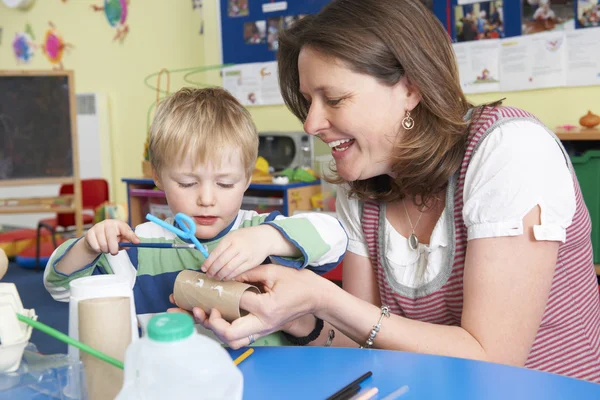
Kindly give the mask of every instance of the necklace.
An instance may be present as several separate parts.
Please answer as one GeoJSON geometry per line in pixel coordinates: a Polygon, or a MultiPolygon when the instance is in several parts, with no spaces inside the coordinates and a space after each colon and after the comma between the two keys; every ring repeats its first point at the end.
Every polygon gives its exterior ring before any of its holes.
{"type": "Polygon", "coordinates": [[[423,214],[423,210],[421,210],[421,212],[414,226],[413,225],[409,215],[407,209],[405,202],[405,200],[402,201],[404,207],[407,218],[411,227],[412,232],[408,239],[408,243],[410,248],[413,250],[417,250],[419,243],[419,241],[415,233],[415,229],[417,226],[423,214]]]}

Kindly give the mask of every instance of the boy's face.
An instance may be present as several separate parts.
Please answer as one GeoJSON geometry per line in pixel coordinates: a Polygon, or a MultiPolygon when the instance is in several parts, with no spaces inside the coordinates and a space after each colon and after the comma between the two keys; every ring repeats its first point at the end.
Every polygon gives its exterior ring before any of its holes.
{"type": "Polygon", "coordinates": [[[194,167],[191,157],[187,157],[181,160],[181,163],[166,167],[158,174],[154,171],[154,179],[157,186],[164,191],[171,211],[175,214],[182,212],[193,218],[196,224],[196,237],[200,239],[210,239],[215,237],[235,219],[241,206],[244,193],[249,185],[250,181],[246,174],[246,170],[241,161],[239,153],[234,151],[223,156],[220,165],[210,162],[194,167]]]}

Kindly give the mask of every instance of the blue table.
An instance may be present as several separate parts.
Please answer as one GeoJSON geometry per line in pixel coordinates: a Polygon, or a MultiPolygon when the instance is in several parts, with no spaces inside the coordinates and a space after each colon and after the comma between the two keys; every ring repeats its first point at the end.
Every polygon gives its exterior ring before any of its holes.
{"type": "MultiPolygon", "coordinates": [[[[289,399],[324,399],[369,370],[373,375],[362,383],[362,389],[376,387],[380,390],[376,398],[380,400],[404,386],[408,386],[408,392],[401,396],[399,400],[414,399],[482,399],[489,400],[538,399],[542,400],[557,399],[600,399],[600,385],[557,375],[527,369],[462,359],[392,351],[377,350],[304,347],[254,347],[254,353],[239,365],[244,377],[244,400],[289,399]]],[[[0,391],[0,399],[56,399],[37,390],[30,386],[23,386],[10,392],[0,391]]],[[[234,359],[246,349],[229,352],[234,359]]],[[[64,370],[60,382],[65,383],[64,370]]]]}
{"type": "MultiPolygon", "coordinates": [[[[399,399],[503,399],[600,399],[600,385],[553,374],[527,369],[462,359],[392,351],[377,350],[306,347],[256,347],[254,353],[239,365],[244,377],[244,400],[265,399],[324,399],[369,370],[374,374],[362,383],[362,388],[378,387],[379,391],[376,399],[381,399],[407,384],[408,392],[399,399]]],[[[242,353],[243,349],[231,353],[233,358],[242,353]]]]}

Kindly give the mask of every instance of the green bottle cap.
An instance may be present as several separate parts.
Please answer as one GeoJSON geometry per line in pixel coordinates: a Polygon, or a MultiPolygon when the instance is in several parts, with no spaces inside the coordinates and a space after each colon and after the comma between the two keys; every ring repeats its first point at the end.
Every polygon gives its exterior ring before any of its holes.
{"type": "Polygon", "coordinates": [[[194,321],[188,314],[182,313],[159,313],[150,319],[147,330],[149,338],[155,341],[164,342],[169,342],[181,340],[186,338],[193,334],[194,330],[194,321]]]}

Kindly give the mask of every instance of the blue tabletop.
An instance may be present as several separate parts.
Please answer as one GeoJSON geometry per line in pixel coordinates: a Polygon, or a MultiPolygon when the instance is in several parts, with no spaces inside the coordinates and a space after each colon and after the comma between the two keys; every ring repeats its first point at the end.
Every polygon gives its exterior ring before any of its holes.
{"type": "MultiPolygon", "coordinates": [[[[324,399],[369,370],[373,375],[362,383],[362,388],[378,387],[379,391],[376,399],[382,399],[406,385],[409,390],[399,399],[503,399],[600,399],[600,385],[567,377],[527,369],[462,359],[392,351],[343,348],[293,347],[256,347],[254,353],[239,365],[244,377],[244,400],[263,399],[324,399]]],[[[233,358],[242,353],[243,349],[231,353],[233,358]]]]}
{"type": "MultiPolygon", "coordinates": [[[[312,399],[323,400],[366,372],[371,371],[373,375],[361,384],[363,391],[376,386],[380,392],[374,399],[392,400],[387,396],[406,386],[405,392],[398,400],[417,399],[543,399],[600,399],[600,385],[571,378],[527,369],[462,359],[383,350],[378,350],[305,347],[255,347],[253,353],[239,365],[244,377],[244,400],[264,399],[312,399]]],[[[33,384],[40,380],[39,376],[32,382],[5,382],[0,378],[0,399],[57,399],[47,391],[36,390],[33,384]]],[[[52,378],[55,374],[63,386],[66,382],[66,370],[62,369],[54,374],[45,374],[52,378]]],[[[234,359],[247,349],[229,352],[234,359]]],[[[62,392],[61,386],[44,389],[57,389],[58,393],[62,392]]]]}

